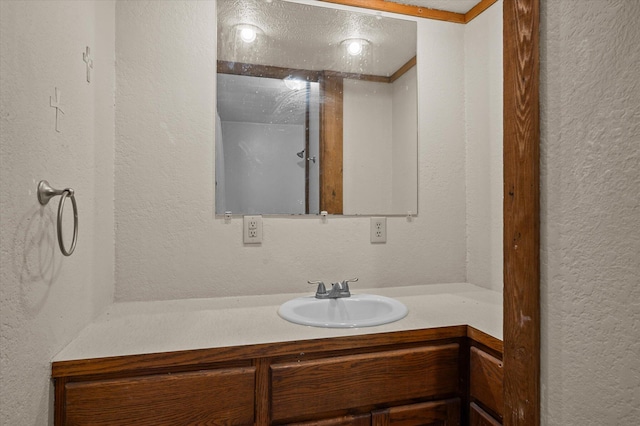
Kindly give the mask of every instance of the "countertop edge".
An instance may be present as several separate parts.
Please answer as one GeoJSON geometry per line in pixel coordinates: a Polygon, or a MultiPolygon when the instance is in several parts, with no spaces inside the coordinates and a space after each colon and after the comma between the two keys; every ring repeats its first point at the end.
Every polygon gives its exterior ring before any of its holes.
{"type": "Polygon", "coordinates": [[[411,318],[382,326],[353,329],[326,329],[296,325],[279,318],[275,312],[279,304],[295,295],[248,296],[242,298],[153,302],[131,302],[116,304],[82,331],[79,336],[52,360],[52,378],[65,377],[116,371],[133,368],[160,368],[164,365],[225,362],[241,358],[255,358],[298,350],[304,346],[307,351],[345,348],[400,342],[468,337],[498,352],[502,352],[502,294],[466,283],[371,289],[367,291],[397,298],[409,307],[411,318]],[[219,324],[215,324],[216,332],[210,331],[212,321],[231,317],[242,316],[233,324],[228,324],[228,330],[220,331],[219,324]],[[147,343],[137,341],[148,337],[147,343]]]}

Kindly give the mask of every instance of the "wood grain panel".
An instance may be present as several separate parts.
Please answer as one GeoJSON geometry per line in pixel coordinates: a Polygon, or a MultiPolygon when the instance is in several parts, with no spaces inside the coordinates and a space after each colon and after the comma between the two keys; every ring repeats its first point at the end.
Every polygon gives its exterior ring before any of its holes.
{"type": "Polygon", "coordinates": [[[470,409],[470,426],[501,426],[501,423],[499,422],[475,404],[471,402],[470,409]]]}
{"type": "Polygon", "coordinates": [[[236,425],[254,424],[254,368],[243,368],[175,374],[86,382],[70,382],[65,385],[66,399],[65,425],[107,425],[111,426],[126,425],[149,426],[174,425],[211,425],[215,424],[236,425]]]}
{"type": "Polygon", "coordinates": [[[334,411],[383,403],[454,393],[458,391],[459,367],[458,363],[459,351],[458,343],[439,346],[422,347],[366,354],[341,356],[325,359],[277,364],[271,365],[272,420],[284,420],[293,413],[299,416],[334,411]],[[318,398],[318,389],[322,389],[323,396],[318,398]]]}
{"type": "Polygon", "coordinates": [[[270,413],[270,401],[271,395],[269,375],[270,373],[269,368],[270,362],[270,358],[260,358],[253,361],[256,368],[255,381],[255,425],[265,425],[269,423],[270,413]]]}
{"type": "Polygon", "coordinates": [[[459,397],[446,400],[415,404],[389,408],[384,410],[374,411],[372,414],[372,426],[456,426],[460,425],[460,417],[461,405],[459,397]]]}
{"type": "Polygon", "coordinates": [[[504,249],[504,390],[505,413],[504,422],[507,426],[516,425],[540,425],[540,388],[539,383],[540,361],[540,298],[539,289],[540,275],[539,254],[540,248],[539,223],[539,0],[503,0],[504,30],[503,34],[504,52],[504,249]]]}
{"type": "Polygon", "coordinates": [[[471,346],[470,353],[470,395],[502,418],[504,410],[503,397],[503,365],[501,361],[483,351],[471,346]]]}
{"type": "Polygon", "coordinates": [[[340,74],[324,73],[320,80],[320,92],[321,96],[320,117],[320,192],[319,196],[320,210],[333,214],[339,215],[343,213],[343,82],[343,78],[340,74]]]}

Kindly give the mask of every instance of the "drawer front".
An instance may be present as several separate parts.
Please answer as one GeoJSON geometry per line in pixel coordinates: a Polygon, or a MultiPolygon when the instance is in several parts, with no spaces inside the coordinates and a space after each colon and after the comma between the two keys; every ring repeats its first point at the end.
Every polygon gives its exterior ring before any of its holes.
{"type": "Polygon", "coordinates": [[[470,394],[472,398],[478,401],[501,417],[503,416],[503,364],[500,360],[475,347],[471,347],[470,358],[470,394]]]}
{"type": "Polygon", "coordinates": [[[379,426],[460,426],[460,419],[461,405],[459,397],[446,400],[415,404],[389,408],[382,410],[374,411],[372,417],[372,426],[379,426]]]}
{"type": "Polygon", "coordinates": [[[479,407],[474,403],[470,403],[470,426],[501,426],[501,423],[496,420],[491,416],[479,407]]]}
{"type": "Polygon", "coordinates": [[[383,403],[455,393],[458,389],[459,367],[459,344],[449,344],[440,346],[422,347],[366,354],[341,356],[331,358],[271,365],[272,405],[272,420],[279,420],[297,416],[341,410],[383,403]],[[320,392],[323,396],[317,397],[320,392]]]}
{"type": "Polygon", "coordinates": [[[291,423],[286,426],[371,426],[371,414],[364,414],[362,415],[349,415],[328,419],[318,420],[306,422],[296,423],[291,423]]]}
{"type": "Polygon", "coordinates": [[[247,367],[195,372],[84,382],[70,382],[65,385],[65,425],[132,425],[141,426],[215,424],[221,422],[227,425],[246,425],[254,423],[254,396],[255,368],[247,367]]]}

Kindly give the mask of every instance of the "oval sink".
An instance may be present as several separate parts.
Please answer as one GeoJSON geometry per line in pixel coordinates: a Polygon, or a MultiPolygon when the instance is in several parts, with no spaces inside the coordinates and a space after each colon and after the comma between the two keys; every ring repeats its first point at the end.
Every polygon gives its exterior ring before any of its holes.
{"type": "Polygon", "coordinates": [[[382,296],[367,294],[355,294],[350,297],[334,299],[318,299],[313,296],[302,297],[290,300],[280,306],[278,313],[284,319],[297,324],[328,328],[349,328],[375,326],[390,323],[404,318],[408,312],[407,307],[397,300],[382,296]]]}

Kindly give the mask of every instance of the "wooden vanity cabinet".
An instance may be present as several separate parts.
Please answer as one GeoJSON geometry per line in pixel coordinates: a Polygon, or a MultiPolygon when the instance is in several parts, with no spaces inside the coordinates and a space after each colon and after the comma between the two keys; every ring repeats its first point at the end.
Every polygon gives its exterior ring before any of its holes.
{"type": "Polygon", "coordinates": [[[268,425],[329,426],[353,425],[452,426],[463,424],[485,425],[482,419],[499,420],[502,413],[496,383],[501,377],[501,365],[496,352],[487,353],[470,343],[465,325],[444,328],[256,345],[60,362],[53,363],[52,372],[55,383],[55,425],[140,425],[192,425],[211,424],[264,426],[268,425]]]}

